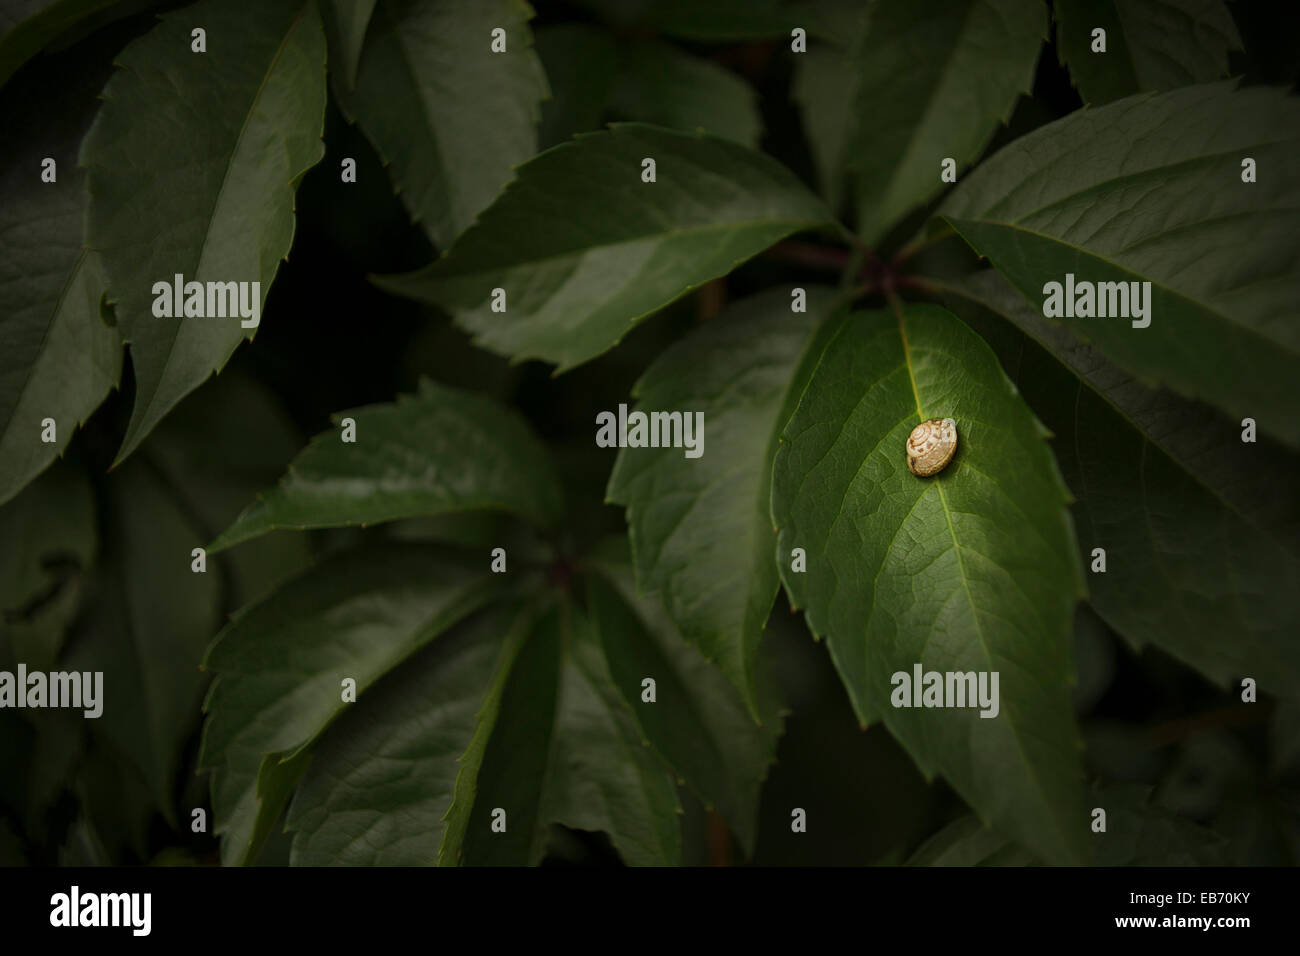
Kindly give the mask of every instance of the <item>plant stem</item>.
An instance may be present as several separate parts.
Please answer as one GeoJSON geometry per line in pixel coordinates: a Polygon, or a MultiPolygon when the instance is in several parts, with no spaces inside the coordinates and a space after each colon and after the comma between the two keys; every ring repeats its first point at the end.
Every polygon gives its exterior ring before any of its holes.
{"type": "Polygon", "coordinates": [[[852,259],[853,251],[842,248],[792,240],[787,240],[778,243],[763,253],[765,257],[822,271],[841,272],[852,259]]]}

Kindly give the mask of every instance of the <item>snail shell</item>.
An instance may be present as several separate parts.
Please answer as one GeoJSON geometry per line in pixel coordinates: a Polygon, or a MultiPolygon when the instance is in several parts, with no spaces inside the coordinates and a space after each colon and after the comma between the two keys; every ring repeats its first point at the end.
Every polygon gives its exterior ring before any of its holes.
{"type": "Polygon", "coordinates": [[[909,436],[906,445],[908,467],[913,474],[922,477],[934,475],[945,468],[953,458],[957,445],[956,422],[951,418],[927,420],[915,427],[909,436]]]}

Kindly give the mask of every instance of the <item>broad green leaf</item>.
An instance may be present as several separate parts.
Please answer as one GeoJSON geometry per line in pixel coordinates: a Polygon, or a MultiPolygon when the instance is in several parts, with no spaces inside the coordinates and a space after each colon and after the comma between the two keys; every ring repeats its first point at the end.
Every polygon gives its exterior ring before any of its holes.
{"type": "MultiPolygon", "coordinates": [[[[1021,334],[980,320],[985,314],[1012,325],[1079,379],[1079,383],[1044,373],[1042,383],[1033,390],[1031,405],[1046,415],[1052,395],[1062,395],[1072,404],[1077,383],[1092,391],[1182,470],[1198,482],[1218,501],[1213,506],[1233,511],[1232,521],[1245,520],[1300,556],[1300,458],[1259,434],[1253,444],[1242,443],[1242,425],[1220,416],[1214,409],[1164,390],[1147,387],[1027,304],[1009,283],[992,269],[953,283],[926,280],[963,319],[979,322],[975,327],[996,350],[1014,381],[1027,356],[1021,334]]],[[[1071,414],[1065,406],[1055,421],[1046,422],[1060,435],[1068,434],[1071,414]]],[[[1020,385],[1027,396],[1035,383],[1028,380],[1020,385]]],[[[1071,483],[1076,496],[1083,490],[1071,483]]]]}
{"type": "Polygon", "coordinates": [[[317,747],[317,759],[291,804],[287,827],[295,833],[291,859],[297,864],[422,865],[437,861],[443,844],[459,848],[473,801],[483,752],[496,724],[502,690],[533,620],[524,606],[497,606],[444,635],[368,693],[366,700],[317,747]],[[406,762],[408,773],[391,774],[394,761],[406,762]]]}
{"type": "Polygon", "coordinates": [[[107,68],[72,62],[66,54],[36,66],[0,94],[0,113],[7,144],[0,158],[0,298],[4,303],[0,321],[0,463],[0,504],[10,499],[66,449],[78,427],[118,382],[123,352],[118,334],[100,318],[103,286],[95,256],[81,247],[85,208],[85,174],[76,164],[76,149],[89,124],[107,68]],[[56,182],[42,182],[44,158],[55,160],[56,182]],[[56,441],[47,444],[43,439],[46,418],[54,420],[56,441]]]}
{"type": "Polygon", "coordinates": [[[1221,78],[1228,74],[1229,51],[1241,49],[1242,43],[1232,17],[1222,0],[1053,0],[1058,51],[1085,103],[1102,105],[1131,94],[1148,91],[1164,91],[1221,78]],[[1105,31],[1105,52],[1092,52],[1096,41],[1092,32],[1099,28],[1105,31]]]}
{"type": "Polygon", "coordinates": [[[757,725],[741,696],[720,671],[683,640],[657,602],[636,599],[624,541],[600,549],[588,560],[593,573],[587,581],[586,600],[591,623],[602,644],[614,684],[634,712],[644,737],[701,800],[728,821],[746,856],[752,855],[755,844],[760,790],[773,760],[785,717],[769,674],[762,670],[755,676],[757,725]],[[656,680],[656,702],[650,705],[642,700],[644,678],[656,680]]]}
{"type": "Polygon", "coordinates": [[[605,30],[584,23],[565,23],[539,28],[536,34],[536,49],[545,70],[551,96],[542,103],[538,142],[539,148],[546,149],[565,141],[578,133],[597,130],[601,124],[618,70],[618,48],[612,36],[605,30]]]}
{"type": "MultiPolygon", "coordinates": [[[[0,86],[4,86],[15,72],[26,62],[57,38],[97,12],[116,4],[120,0],[9,0],[0,11],[0,86]]],[[[12,142],[24,142],[22,138],[15,138],[12,142]]]]}
{"type": "Polygon", "coordinates": [[[200,670],[204,649],[220,620],[221,578],[214,568],[203,574],[191,571],[191,550],[203,542],[188,513],[166,482],[143,461],[134,461],[116,471],[107,486],[105,550],[95,588],[86,604],[96,610],[86,621],[86,630],[70,645],[68,669],[103,673],[103,713],[89,729],[103,736],[137,768],[155,802],[170,823],[177,824],[173,791],[185,743],[194,731],[207,677],[200,670]]]}
{"type": "Polygon", "coordinates": [[[817,168],[820,190],[833,211],[840,212],[844,204],[846,163],[849,156],[848,145],[857,125],[856,108],[862,76],[856,66],[855,47],[865,35],[869,7],[852,0],[820,0],[808,6],[808,50],[794,57],[791,96],[800,108],[809,148],[817,168]]]}
{"type": "Polygon", "coordinates": [[[570,23],[539,30],[537,43],[554,98],[543,106],[541,144],[547,148],[565,141],[575,134],[596,130],[607,111],[619,119],[648,123],[686,131],[700,130],[756,148],[762,129],[755,90],[737,74],[708,59],[688,53],[666,42],[632,38],[616,43],[608,32],[586,24],[570,23]]]}
{"type": "Polygon", "coordinates": [[[1140,379],[1216,405],[1235,415],[1255,417],[1260,428],[1294,445],[1300,444],[1300,393],[1292,386],[1300,347],[1300,326],[1293,319],[1294,302],[1300,297],[1300,249],[1292,240],[1300,215],[1300,102],[1281,90],[1258,87],[1234,90],[1232,82],[1184,88],[1168,94],[1134,96],[1102,108],[1081,110],[1031,133],[999,152],[963,181],[939,211],[976,251],[991,260],[1037,310],[1044,307],[1046,282],[1065,283],[1067,274],[1086,282],[1150,282],[1149,327],[1135,328],[1127,317],[1062,319],[1073,334],[1140,379]],[[1258,163],[1258,182],[1242,182],[1243,157],[1258,163]]]}
{"type": "MultiPolygon", "coordinates": [[[[626,862],[635,865],[666,865],[680,862],[679,804],[668,769],[645,745],[627,703],[612,686],[602,647],[579,611],[570,607],[557,607],[541,617],[521,652],[503,692],[495,731],[487,742],[475,784],[472,807],[462,804],[451,811],[452,820],[468,815],[461,844],[444,841],[440,861],[473,864],[518,864],[539,862],[546,844],[547,824],[557,822],[580,829],[606,831],[626,862]],[[496,808],[507,809],[508,829],[504,834],[492,832],[492,815],[496,808]]],[[[458,780],[457,798],[464,792],[458,780]]]]}
{"type": "Polygon", "coordinates": [[[282,586],[261,602],[239,612],[212,644],[205,665],[216,674],[208,696],[200,768],[212,771],[212,805],[216,820],[214,832],[223,835],[223,860],[229,863],[250,862],[258,848],[256,840],[280,814],[295,776],[303,771],[311,743],[349,705],[342,700],[342,680],[352,678],[359,700],[373,683],[421,647],[500,592],[488,572],[457,555],[429,547],[389,544],[383,548],[347,551],[333,557],[282,586]],[[284,765],[292,765],[293,774],[276,776],[284,765]]]}
{"type": "Polygon", "coordinates": [[[80,607],[84,575],[90,570],[98,546],[93,491],[84,474],[70,465],[59,463],[0,510],[0,606],[0,668],[21,661],[32,670],[53,670],[66,631],[80,607]]]}
{"type": "MultiPolygon", "coordinates": [[[[797,97],[813,110],[809,123],[814,134],[824,132],[848,102],[843,132],[829,143],[813,146],[829,195],[837,195],[833,181],[846,174],[851,182],[859,236],[874,246],[902,217],[943,190],[941,162],[950,157],[963,167],[979,157],[999,124],[1008,120],[1019,93],[1030,91],[1047,25],[1046,11],[1038,0],[941,0],[920,17],[912,0],[882,0],[850,11],[844,22],[858,30],[841,35],[837,50],[827,40],[810,41],[809,54],[797,58],[802,75],[797,82],[797,97]],[[831,102],[815,102],[831,95],[831,102]]],[[[834,14],[846,8],[830,4],[834,14]]]]}
{"type": "MultiPolygon", "coordinates": [[[[1225,840],[1212,830],[1182,818],[1149,802],[1151,788],[1132,784],[1107,784],[1092,796],[1094,804],[1107,810],[1107,831],[1090,835],[1091,864],[1101,866],[1195,866],[1224,864],[1225,840]]],[[[958,819],[929,839],[908,861],[909,866],[1039,866],[1043,861],[971,816],[958,819]]]]}
{"type": "Polygon", "coordinates": [[[618,455],[607,492],[608,499],[626,506],[631,546],[640,590],[660,593],[669,614],[686,639],[698,645],[740,691],[755,717],[754,667],[758,644],[778,587],[770,503],[771,466],[779,432],[792,411],[816,359],[837,297],[833,289],[810,287],[806,313],[791,313],[791,290],[779,288],[734,305],[662,354],[635,386],[636,408],[648,415],[656,411],[703,416],[705,431],[700,458],[687,458],[682,448],[623,448],[618,455]]]}
{"type": "Polygon", "coordinates": [[[1082,590],[1076,543],[1065,505],[1066,492],[1039,425],[982,341],[946,310],[913,304],[899,311],[852,314],[827,346],[782,437],[773,470],[772,499],[782,580],[795,605],[804,608],[813,633],[824,637],[861,721],[881,719],[927,774],[941,772],[979,814],[1052,861],[1078,860],[1086,838],[1078,739],[1071,708],[1073,607],[1082,590]],[[977,708],[898,708],[893,674],[903,673],[910,688],[914,666],[930,672],[998,672],[1000,705],[997,717],[983,718],[977,708]],[[915,477],[906,466],[905,444],[912,429],[926,419],[955,418],[958,434],[956,458],[929,480],[915,477]],[[804,549],[807,571],[792,571],[792,549],[804,549]]]}
{"type": "Polygon", "coordinates": [[[376,0],[324,0],[322,8],[330,27],[330,36],[337,39],[336,50],[340,63],[343,80],[349,90],[356,87],[359,63],[367,30],[376,5],[376,0]]]}
{"type": "Polygon", "coordinates": [[[452,842],[459,842],[468,813],[458,813],[459,827],[447,823],[459,780],[464,800],[471,805],[483,749],[495,726],[502,688],[532,622],[523,606],[498,606],[449,631],[376,685],[315,749],[314,760],[291,804],[286,827],[295,832],[291,860],[296,864],[421,865],[435,862],[449,830],[457,831],[452,842]],[[405,769],[396,775],[391,769],[399,762],[405,769]]]}
{"type": "Polygon", "coordinates": [[[258,497],[212,545],[212,550],[222,549],[278,528],[316,528],[377,523],[405,517],[442,514],[481,509],[511,512],[544,526],[554,526],[562,511],[562,491],[546,450],[517,413],[481,396],[448,388],[424,380],[415,396],[400,396],[397,402],[339,413],[355,421],[356,442],[344,442],[339,428],[320,434],[292,463],[279,485],[258,497]]]}
{"type": "Polygon", "coordinates": [[[443,307],[485,347],[518,360],[540,357],[566,371],[610,349],[640,319],[794,232],[830,225],[831,214],[793,175],[769,157],[724,140],[631,123],[613,125],[608,132],[585,135],[540,155],[519,169],[518,177],[447,255],[419,272],[376,279],[383,289],[443,307]],[[656,182],[642,182],[643,158],[656,161],[656,182]],[[506,312],[493,312],[494,289],[504,290],[506,312]]]}
{"type": "Polygon", "coordinates": [[[1300,494],[1300,469],[1295,458],[1264,442],[1242,443],[1240,426],[1197,403],[1139,384],[1061,328],[1042,318],[994,273],[984,273],[947,289],[953,303],[1000,353],[1005,368],[1035,412],[1056,435],[1057,459],[1076,500],[1073,508],[1083,562],[1092,567],[1095,547],[1105,550],[1106,572],[1089,574],[1090,605],[1113,628],[1136,646],[1154,644],[1224,686],[1253,675],[1269,693],[1300,694],[1300,647],[1294,639],[1294,583],[1300,580],[1296,535],[1300,494]],[[1000,328],[987,326],[988,312],[1007,320],[1000,328]],[[972,312],[971,302],[987,312],[972,312]]]}
{"type": "Polygon", "coordinates": [[[527,605],[498,605],[443,635],[375,686],[321,741],[289,811],[288,828],[295,832],[292,857],[294,864],[413,865],[471,863],[533,863],[539,861],[550,822],[608,832],[627,863],[669,865],[680,858],[677,798],[667,769],[643,744],[627,705],[612,689],[601,649],[576,608],[554,608],[542,615],[527,605]],[[506,833],[493,832],[491,814],[498,806],[506,812],[506,833]]]}
{"type": "Polygon", "coordinates": [[[395,189],[410,213],[440,249],[446,249],[498,195],[511,177],[511,169],[536,153],[539,103],[547,94],[546,80],[527,25],[533,10],[521,0],[394,0],[379,5],[370,23],[353,91],[336,82],[334,91],[346,116],[361,127],[389,167],[395,189]],[[493,30],[505,30],[506,52],[492,52],[493,30]]]}
{"type": "Polygon", "coordinates": [[[667,43],[651,41],[629,41],[619,49],[620,71],[609,98],[609,109],[623,119],[639,121],[682,130],[700,130],[752,147],[758,147],[762,126],[755,90],[738,75],[709,60],[685,52],[667,43]]]}
{"type": "Polygon", "coordinates": [[[101,257],[118,324],[130,346],[136,385],[136,404],[117,461],[129,455],[164,415],[182,398],[219,369],[253,328],[243,328],[241,316],[158,317],[154,283],[170,285],[179,274],[185,283],[261,283],[254,299],[258,316],[279,265],[293,242],[295,184],[322,156],[325,44],[316,2],[272,0],[246,6],[203,0],[166,16],[151,32],[129,44],[116,60],[120,67],[104,90],[102,107],[81,149],[90,198],[86,229],[86,244],[101,257]],[[191,31],[199,23],[207,32],[207,53],[191,52],[191,31]]]}

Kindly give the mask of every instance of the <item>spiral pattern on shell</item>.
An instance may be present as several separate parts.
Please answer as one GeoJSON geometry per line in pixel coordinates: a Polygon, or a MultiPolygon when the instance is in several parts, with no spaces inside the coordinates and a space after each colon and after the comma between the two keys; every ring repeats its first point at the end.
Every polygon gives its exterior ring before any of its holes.
{"type": "Polygon", "coordinates": [[[910,434],[906,444],[908,469],[916,476],[926,477],[936,474],[947,466],[954,456],[957,445],[957,433],[955,420],[950,418],[928,420],[916,426],[910,434]]]}

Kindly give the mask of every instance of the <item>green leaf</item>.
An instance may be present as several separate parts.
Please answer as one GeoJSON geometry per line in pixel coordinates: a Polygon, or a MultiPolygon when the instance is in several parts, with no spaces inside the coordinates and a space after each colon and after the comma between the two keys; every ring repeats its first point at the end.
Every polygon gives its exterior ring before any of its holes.
{"type": "Polygon", "coordinates": [[[293,864],[408,865],[503,862],[530,863],[540,859],[548,822],[608,832],[627,863],[667,865],[680,857],[677,798],[665,766],[644,747],[628,707],[611,688],[601,652],[576,608],[554,608],[540,616],[534,607],[516,603],[486,610],[435,641],[370,690],[321,742],[290,808],[287,827],[294,832],[293,864]],[[499,806],[506,811],[506,833],[492,831],[491,811],[499,806]]]}
{"type": "Polygon", "coordinates": [[[414,656],[395,673],[378,683],[317,747],[314,760],[291,804],[286,827],[295,832],[291,860],[296,864],[420,865],[435,862],[448,830],[447,818],[458,779],[464,781],[464,799],[471,802],[482,750],[496,722],[502,688],[530,623],[521,607],[498,606],[451,630],[414,656]],[[398,762],[405,768],[401,774],[391,772],[398,762]]]}
{"type": "Polygon", "coordinates": [[[230,863],[251,862],[271,822],[278,818],[297,774],[303,773],[311,744],[349,705],[342,701],[342,680],[353,678],[359,699],[375,681],[442,632],[501,592],[485,569],[467,570],[467,562],[445,551],[423,546],[390,544],[381,549],[353,550],[334,556],[281,587],[263,601],[239,612],[213,643],[205,663],[216,675],[208,696],[200,768],[212,771],[212,805],[216,819],[215,833],[224,834],[223,861],[230,863]]]}
{"type": "MultiPolygon", "coordinates": [[[[841,35],[839,50],[820,40],[811,42],[809,53],[797,58],[801,75],[796,82],[796,96],[813,110],[809,124],[816,135],[843,119],[843,133],[814,148],[829,195],[838,195],[833,183],[845,174],[851,179],[859,235],[873,246],[906,214],[936,195],[945,187],[940,177],[942,159],[951,158],[960,166],[976,160],[999,125],[1009,118],[1019,93],[1030,91],[1048,22],[1039,0],[942,0],[920,18],[912,0],[881,0],[864,11],[860,8],[839,19],[858,30],[841,35]],[[834,93],[830,102],[814,102],[834,93]]],[[[832,14],[846,9],[831,4],[832,14]]]]}
{"type": "Polygon", "coordinates": [[[241,327],[241,317],[156,317],[154,283],[171,284],[178,274],[187,282],[259,282],[258,313],[293,236],[295,184],[322,157],[325,43],[315,2],[273,0],[238,8],[218,0],[205,0],[167,15],[154,30],[128,45],[116,60],[120,67],[104,89],[104,103],[81,149],[90,196],[86,244],[100,254],[119,325],[131,348],[137,400],[117,461],[129,455],[164,415],[183,397],[221,367],[241,341],[255,330],[241,327]],[[191,31],[199,23],[207,32],[207,53],[191,53],[191,31]]]}
{"type": "Polygon", "coordinates": [[[337,38],[337,49],[343,80],[349,90],[356,88],[359,63],[367,30],[376,5],[376,0],[323,0],[322,11],[327,18],[331,39],[337,38]]]}
{"type": "Polygon", "coordinates": [[[550,98],[542,103],[538,143],[543,150],[565,141],[578,133],[593,131],[600,127],[618,69],[619,60],[618,47],[607,31],[584,23],[564,23],[539,28],[536,33],[536,49],[544,67],[551,94],[550,98]]]}
{"type": "Polygon", "coordinates": [[[620,47],[619,56],[622,67],[609,98],[609,109],[622,118],[683,130],[701,130],[755,149],[758,145],[762,127],[755,90],[741,77],[709,60],[684,52],[669,44],[655,41],[631,41],[620,47]]]}
{"type": "Polygon", "coordinates": [[[854,313],[831,340],[783,434],[773,470],[772,498],[782,582],[815,634],[824,636],[859,717],[864,723],[881,718],[926,773],[941,772],[980,815],[1054,862],[1080,858],[1085,839],[1078,737],[1070,702],[1072,612],[1082,584],[1074,535],[1065,506],[1066,493],[1039,424],[1003,374],[989,348],[951,314],[935,306],[908,305],[899,313],[854,313]],[[938,672],[999,672],[999,716],[983,719],[975,708],[891,707],[892,675],[902,672],[910,686],[914,666],[938,672]],[[912,429],[923,420],[955,418],[959,437],[956,458],[934,478],[916,478],[906,467],[905,444],[912,429]],[[792,549],[805,550],[807,572],[792,572],[792,549]]]}
{"type": "MultiPolygon", "coordinates": [[[[1214,832],[1149,803],[1150,787],[1130,784],[1108,784],[1094,794],[1094,803],[1107,811],[1107,831],[1090,835],[1093,866],[1199,866],[1224,864],[1225,840],[1214,832]]],[[[983,826],[974,816],[961,818],[931,837],[907,862],[912,866],[1039,866],[1042,861],[1002,835],[983,826]]]]}
{"type": "Polygon", "coordinates": [[[335,428],[321,434],[293,461],[279,485],[258,497],[212,545],[210,550],[220,550],[278,528],[315,528],[373,524],[398,518],[485,509],[511,512],[546,527],[556,525],[562,512],[563,493],[547,452],[517,413],[483,397],[424,381],[415,396],[400,396],[397,402],[339,413],[355,420],[356,442],[344,442],[335,428]]]}
{"type": "Polygon", "coordinates": [[[637,321],[793,232],[830,225],[830,213],[792,174],[768,157],[727,141],[637,124],[616,124],[608,132],[585,135],[541,155],[520,168],[518,177],[447,255],[419,272],[376,279],[383,289],[443,307],[486,348],[517,359],[539,358],[558,364],[563,372],[612,348],[637,321]],[[657,182],[641,182],[643,158],[656,160],[657,182]],[[492,311],[493,289],[505,290],[506,313],[492,311]]]}
{"type": "Polygon", "coordinates": [[[1091,607],[1134,646],[1156,645],[1223,686],[1253,674],[1269,692],[1300,694],[1300,650],[1294,640],[1294,582],[1300,579],[1296,532],[1300,518],[1300,469],[1295,458],[1264,442],[1243,444],[1239,425],[1194,402],[1142,386],[1064,330],[1039,316],[995,273],[985,273],[944,289],[955,305],[998,351],[1005,367],[1031,406],[1057,436],[1058,462],[1077,500],[1073,507],[1083,561],[1091,566],[1095,547],[1106,550],[1106,572],[1089,574],[1091,607]],[[987,325],[991,315],[1007,320],[1000,328],[987,325]]]}
{"type": "Polygon", "coordinates": [[[504,691],[496,731],[486,745],[471,808],[462,804],[459,813],[468,814],[462,845],[443,842],[441,861],[474,864],[515,864],[537,862],[545,849],[546,823],[557,822],[580,829],[606,831],[626,862],[635,865],[667,865],[680,863],[679,803],[667,767],[644,745],[627,704],[611,686],[601,647],[580,612],[563,606],[542,616],[516,662],[504,691]],[[497,807],[507,810],[509,824],[506,833],[492,832],[492,814],[497,807]]]}
{"type": "Polygon", "coordinates": [[[849,157],[849,141],[857,125],[855,110],[862,78],[857,67],[853,49],[865,35],[868,7],[851,0],[821,0],[808,6],[808,50],[794,57],[791,97],[800,107],[809,148],[817,168],[820,190],[832,210],[838,213],[844,205],[846,164],[849,157]]]}
{"type": "Polygon", "coordinates": [[[1220,0],[1054,0],[1058,51],[1085,103],[1101,105],[1137,92],[1164,91],[1221,78],[1228,74],[1229,52],[1243,47],[1231,14],[1220,0]],[[1106,52],[1093,53],[1093,30],[1099,28],[1106,30],[1106,52]]]}
{"type": "Polygon", "coordinates": [[[586,597],[591,622],[602,643],[614,683],[635,714],[643,736],[704,803],[726,818],[747,856],[752,855],[757,835],[759,793],[773,760],[784,717],[771,676],[764,667],[756,676],[757,724],[740,695],[719,670],[683,641],[657,602],[636,599],[624,541],[616,539],[590,557],[586,597]],[[656,703],[650,705],[641,699],[645,677],[656,680],[656,703]]]}
{"type": "MultiPolygon", "coordinates": [[[[1137,429],[1160,452],[1217,498],[1212,507],[1233,512],[1232,521],[1245,520],[1300,557],[1300,458],[1260,435],[1252,445],[1241,442],[1242,427],[1204,404],[1185,399],[1166,390],[1147,387],[1033,308],[993,269],[950,283],[925,281],[996,349],[1005,367],[1042,415],[1054,414],[1048,425],[1060,435],[1069,434],[1076,385],[1083,385],[1125,419],[1125,428],[1137,429]],[[1023,335],[1049,354],[1080,382],[1043,372],[1041,384],[1020,373],[1029,366],[1036,368],[1049,363],[1030,358],[1023,335]],[[989,315],[997,325],[981,319],[989,315]],[[1022,335],[1005,327],[1007,322],[1022,335]]],[[[1077,496],[1083,489],[1070,482],[1077,496]]]]}
{"type": "Polygon", "coordinates": [[[1008,277],[1035,309],[1043,307],[1045,282],[1063,283],[1071,272],[1080,281],[1150,281],[1149,327],[1135,329],[1125,317],[1064,319],[1066,328],[1138,378],[1214,404],[1235,415],[1256,417],[1260,428],[1294,445],[1300,444],[1300,394],[1293,386],[1300,344],[1300,327],[1292,319],[1294,302],[1300,297],[1300,248],[1291,240],[1300,218],[1300,102],[1280,90],[1223,83],[1191,87],[1158,96],[1140,95],[1100,108],[1079,111],[1016,141],[968,176],[939,211],[970,245],[1008,277]],[[1243,156],[1258,162],[1258,183],[1241,182],[1243,156]]]}
{"type": "MultiPolygon", "coordinates": [[[[19,68],[57,38],[97,12],[116,4],[120,0],[11,0],[0,12],[0,86],[4,86],[19,68]]],[[[11,142],[20,144],[26,140],[16,136],[11,142]]]]}
{"type": "Polygon", "coordinates": [[[0,315],[0,413],[0,504],[10,499],[66,449],[76,431],[118,382],[123,354],[118,334],[100,319],[103,286],[95,256],[81,247],[86,202],[84,173],[76,164],[76,149],[92,118],[96,95],[107,69],[58,56],[36,66],[0,94],[0,115],[4,116],[7,146],[0,158],[0,294],[5,306],[0,315]],[[41,182],[44,158],[55,159],[57,179],[51,183],[41,182]],[[45,418],[54,419],[56,441],[47,444],[42,437],[45,418]]]}
{"type": "Polygon", "coordinates": [[[64,636],[81,603],[83,576],[90,570],[97,548],[94,496],[86,476],[68,464],[57,464],[0,510],[0,574],[0,667],[23,661],[30,670],[53,670],[64,636]]]}
{"type": "Polygon", "coordinates": [[[105,552],[96,586],[87,604],[96,610],[87,620],[86,629],[70,647],[67,669],[103,672],[103,714],[91,724],[138,769],[154,801],[169,822],[176,826],[174,787],[185,743],[193,732],[207,677],[200,670],[204,649],[219,622],[221,583],[217,573],[194,573],[191,569],[191,550],[203,542],[189,515],[167,484],[142,458],[116,471],[107,487],[105,552]]]}
{"type": "Polygon", "coordinates": [[[336,82],[333,89],[345,115],[360,126],[389,166],[395,189],[410,213],[439,248],[446,249],[498,195],[511,176],[511,169],[536,153],[539,103],[547,94],[546,80],[527,25],[533,10],[521,0],[397,0],[379,5],[371,22],[353,91],[336,82]],[[492,52],[493,29],[506,30],[506,52],[492,52]]]}
{"type": "Polygon", "coordinates": [[[661,594],[667,611],[685,638],[696,644],[738,688],[755,717],[754,666],[759,641],[778,587],[774,534],[770,513],[770,478],[777,437],[797,401],[832,323],[825,321],[837,301],[834,289],[809,287],[806,313],[791,313],[792,294],[783,287],[738,303],[665,351],[634,387],[638,410],[704,415],[708,439],[699,458],[687,458],[681,448],[621,448],[609,482],[608,499],[626,506],[630,541],[641,591],[661,594]]]}

